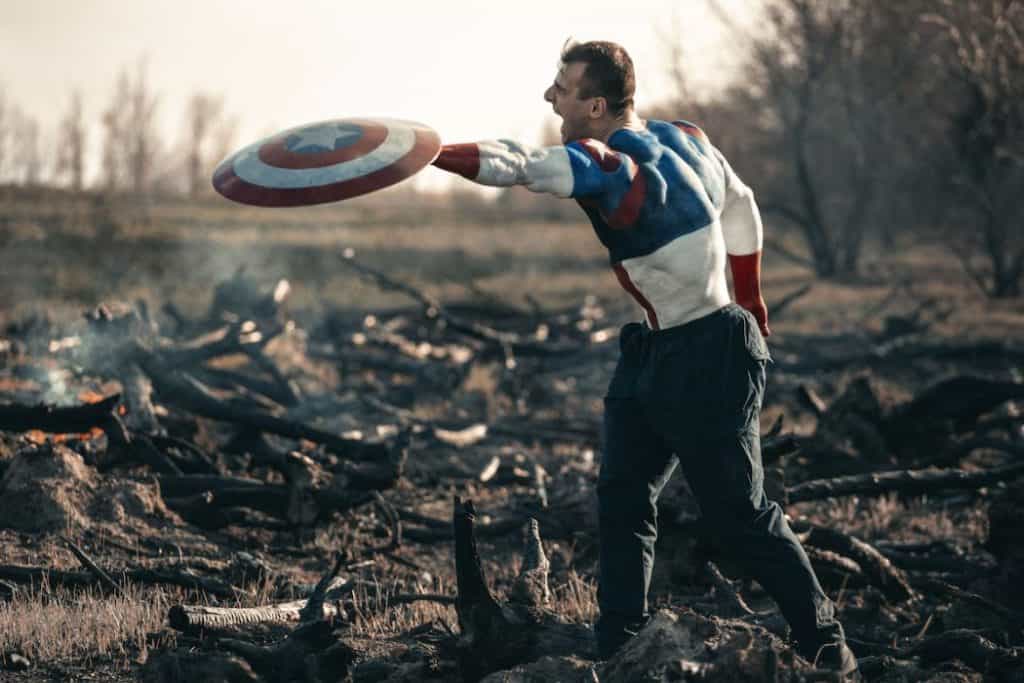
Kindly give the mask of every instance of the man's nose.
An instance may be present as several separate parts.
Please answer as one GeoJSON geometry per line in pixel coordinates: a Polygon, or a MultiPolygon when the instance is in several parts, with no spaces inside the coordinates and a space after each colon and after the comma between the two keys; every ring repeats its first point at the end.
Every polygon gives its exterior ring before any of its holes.
{"type": "Polygon", "coordinates": [[[543,96],[545,101],[550,102],[548,103],[553,103],[554,99],[553,98],[553,86],[549,86],[544,92],[543,96]]]}

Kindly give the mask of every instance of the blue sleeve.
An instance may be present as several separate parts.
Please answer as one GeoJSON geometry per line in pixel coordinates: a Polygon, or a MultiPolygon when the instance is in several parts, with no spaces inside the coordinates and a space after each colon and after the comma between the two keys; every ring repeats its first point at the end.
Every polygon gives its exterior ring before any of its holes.
{"type": "Polygon", "coordinates": [[[573,179],[572,197],[599,199],[601,204],[607,208],[616,206],[629,189],[637,171],[636,165],[628,156],[616,151],[597,141],[588,139],[568,143],[565,147],[569,158],[573,179]]]}

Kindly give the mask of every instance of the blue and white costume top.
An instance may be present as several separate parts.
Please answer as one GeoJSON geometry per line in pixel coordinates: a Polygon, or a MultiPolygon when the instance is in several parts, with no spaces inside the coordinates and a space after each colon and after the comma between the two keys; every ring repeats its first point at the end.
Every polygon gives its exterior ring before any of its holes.
{"type": "Polygon", "coordinates": [[[558,146],[534,148],[509,140],[476,142],[478,157],[470,179],[491,186],[523,185],[533,191],[575,198],[588,216],[599,238],[609,251],[610,261],[617,278],[642,309],[649,326],[654,330],[680,325],[713,312],[730,302],[725,273],[726,254],[747,255],[761,250],[763,233],[760,215],[752,193],[699,128],[684,121],[668,122],[648,119],[645,130],[619,129],[609,137],[607,145],[589,138],[558,146]]]}

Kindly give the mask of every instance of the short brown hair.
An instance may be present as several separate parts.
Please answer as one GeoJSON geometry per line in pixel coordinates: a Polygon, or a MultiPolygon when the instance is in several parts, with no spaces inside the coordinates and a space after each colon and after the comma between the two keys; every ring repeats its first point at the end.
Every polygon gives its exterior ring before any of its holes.
{"type": "Polygon", "coordinates": [[[569,41],[563,49],[561,56],[562,63],[581,62],[586,65],[578,95],[580,99],[595,97],[604,97],[608,104],[609,110],[617,117],[634,104],[635,82],[635,75],[632,61],[625,49],[616,43],[605,41],[592,41],[581,43],[569,41]]]}

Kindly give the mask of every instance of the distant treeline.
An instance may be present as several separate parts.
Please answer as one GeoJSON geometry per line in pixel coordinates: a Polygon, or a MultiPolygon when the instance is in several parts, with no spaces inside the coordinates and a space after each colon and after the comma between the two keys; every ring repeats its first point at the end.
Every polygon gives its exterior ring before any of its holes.
{"type": "Polygon", "coordinates": [[[238,119],[226,114],[222,96],[198,92],[189,97],[184,107],[180,139],[172,142],[162,138],[156,126],[160,99],[148,80],[145,61],[140,61],[134,69],[125,69],[120,73],[110,99],[100,114],[101,139],[98,147],[91,142],[81,92],[71,92],[54,136],[44,136],[36,119],[25,113],[0,90],[0,181],[30,187],[42,184],[66,187],[77,192],[88,187],[109,193],[130,192],[140,194],[173,193],[197,196],[207,191],[209,175],[215,163],[225,156],[233,146],[238,119]],[[99,175],[87,184],[87,159],[90,154],[99,154],[99,175]]]}

